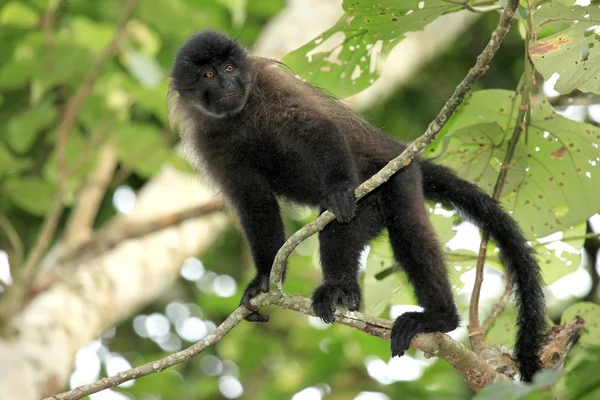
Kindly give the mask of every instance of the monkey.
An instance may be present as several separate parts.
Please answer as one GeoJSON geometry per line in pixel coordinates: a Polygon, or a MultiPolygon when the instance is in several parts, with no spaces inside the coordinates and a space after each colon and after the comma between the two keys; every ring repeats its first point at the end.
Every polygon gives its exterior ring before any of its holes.
{"type": "Polygon", "coordinates": [[[360,252],[386,228],[395,259],[407,275],[422,311],[404,313],[394,321],[391,333],[391,356],[403,356],[415,335],[430,332],[449,332],[459,327],[460,319],[448,278],[443,253],[425,207],[425,199],[452,206],[465,218],[489,234],[501,250],[501,258],[513,283],[518,311],[515,353],[522,381],[529,382],[541,367],[539,353],[546,324],[541,272],[533,250],[527,243],[517,223],[500,205],[477,186],[456,176],[452,170],[419,157],[357,202],[354,191],[359,184],[373,175],[405,149],[406,145],[376,128],[330,94],[299,79],[285,66],[276,61],[252,55],[234,39],[218,31],[206,30],[192,34],[179,48],[171,70],[168,94],[170,122],[178,125],[183,141],[197,158],[201,167],[221,191],[238,218],[249,245],[257,273],[245,290],[240,303],[255,314],[250,320],[265,321],[250,299],[269,290],[269,276],[276,253],[286,239],[278,200],[282,199],[333,212],[336,218],[319,232],[319,250],[323,282],[312,294],[312,311],[326,323],[333,323],[336,305],[357,311],[362,300],[358,279],[360,252]]]}

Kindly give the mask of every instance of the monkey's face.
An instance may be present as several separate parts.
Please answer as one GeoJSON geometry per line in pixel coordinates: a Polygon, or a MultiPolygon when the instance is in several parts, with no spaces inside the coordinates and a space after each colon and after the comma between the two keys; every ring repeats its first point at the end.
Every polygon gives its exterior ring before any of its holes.
{"type": "Polygon", "coordinates": [[[191,37],[181,48],[175,60],[172,75],[174,88],[178,91],[181,98],[208,116],[220,118],[237,114],[243,109],[249,92],[250,75],[246,52],[236,43],[224,35],[215,32],[207,31],[191,37]]]}

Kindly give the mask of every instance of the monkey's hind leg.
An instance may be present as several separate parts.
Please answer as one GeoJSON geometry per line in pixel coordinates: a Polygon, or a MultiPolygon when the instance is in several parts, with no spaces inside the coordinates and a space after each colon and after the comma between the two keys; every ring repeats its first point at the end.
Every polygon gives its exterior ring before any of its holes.
{"type": "Polygon", "coordinates": [[[433,332],[448,332],[457,328],[460,320],[447,274],[442,252],[424,205],[424,199],[418,176],[419,170],[406,170],[388,182],[381,194],[381,210],[386,223],[392,248],[396,259],[406,272],[408,279],[412,285],[419,304],[425,309],[421,312],[407,312],[399,316],[394,323],[391,335],[392,356],[402,356],[409,347],[415,334],[433,332]]]}
{"type": "Polygon", "coordinates": [[[319,235],[321,263],[324,283],[316,289],[312,296],[313,309],[316,315],[327,323],[334,323],[334,312],[337,305],[344,306],[351,310],[358,310],[361,302],[361,292],[357,277],[359,264],[359,257],[366,244],[380,232],[384,227],[382,218],[377,208],[376,198],[368,196],[359,203],[355,217],[351,222],[343,224],[334,221],[327,225],[319,235]]]}

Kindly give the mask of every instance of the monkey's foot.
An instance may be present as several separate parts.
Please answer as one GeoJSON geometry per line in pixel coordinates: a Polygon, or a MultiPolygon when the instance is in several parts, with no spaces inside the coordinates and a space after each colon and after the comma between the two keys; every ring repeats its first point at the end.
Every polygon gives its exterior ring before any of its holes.
{"type": "Polygon", "coordinates": [[[347,307],[350,311],[355,311],[359,309],[361,300],[361,292],[358,282],[354,282],[350,284],[330,283],[325,283],[316,289],[312,296],[312,306],[314,311],[317,316],[327,323],[333,323],[335,319],[334,314],[336,306],[338,305],[347,307]]]}
{"type": "Polygon", "coordinates": [[[258,312],[258,307],[251,304],[250,300],[262,293],[267,293],[269,289],[269,274],[265,275],[257,275],[247,286],[240,302],[244,307],[252,312],[252,314],[248,315],[245,319],[252,322],[268,322],[270,318],[266,315],[263,315],[258,312]]]}
{"type": "Polygon", "coordinates": [[[392,356],[402,356],[410,346],[412,340],[416,334],[434,332],[448,332],[457,328],[459,324],[459,318],[456,312],[436,312],[426,311],[424,312],[408,312],[401,315],[396,319],[392,328],[391,337],[391,348],[392,356]]]}

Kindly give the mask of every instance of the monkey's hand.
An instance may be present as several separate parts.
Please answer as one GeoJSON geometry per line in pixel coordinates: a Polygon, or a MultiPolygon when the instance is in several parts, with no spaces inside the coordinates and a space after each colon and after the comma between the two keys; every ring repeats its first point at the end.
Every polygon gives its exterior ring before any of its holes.
{"type": "Polygon", "coordinates": [[[324,207],[333,212],[336,217],[337,222],[342,223],[348,223],[355,216],[356,208],[356,199],[354,193],[354,189],[349,187],[342,188],[344,189],[334,191],[325,197],[323,204],[324,207]]]}
{"type": "Polygon", "coordinates": [[[269,275],[259,274],[250,282],[246,288],[241,300],[240,305],[242,305],[249,310],[253,312],[244,319],[253,322],[269,322],[269,316],[260,314],[258,309],[259,308],[251,304],[250,300],[262,293],[267,293],[269,289],[269,275]]]}
{"type": "Polygon", "coordinates": [[[312,297],[312,304],[315,314],[326,323],[333,323],[335,319],[334,314],[336,306],[339,305],[347,307],[351,311],[355,311],[359,309],[361,300],[361,293],[359,284],[356,281],[351,283],[325,283],[315,290],[312,297]]]}

